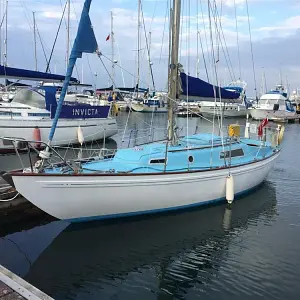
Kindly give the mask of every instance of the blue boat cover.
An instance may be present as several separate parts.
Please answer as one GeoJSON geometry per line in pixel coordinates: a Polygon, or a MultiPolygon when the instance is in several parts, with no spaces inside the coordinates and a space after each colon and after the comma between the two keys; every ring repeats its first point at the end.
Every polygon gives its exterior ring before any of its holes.
{"type": "MultiPolygon", "coordinates": [[[[25,69],[14,68],[1,65],[0,66],[0,77],[9,78],[28,80],[38,81],[59,82],[63,82],[66,76],[60,75],[47,73],[36,71],[29,70],[25,69]]],[[[71,77],[71,81],[74,82],[78,82],[77,78],[71,77]]]]}
{"type": "Polygon", "coordinates": [[[210,98],[220,98],[220,93],[222,99],[228,99],[228,100],[232,99],[237,99],[240,97],[240,93],[237,91],[235,92],[226,90],[226,89],[215,86],[202,80],[198,78],[192,77],[182,72],[181,71],[180,76],[182,87],[182,93],[183,95],[199,97],[210,98]]]}

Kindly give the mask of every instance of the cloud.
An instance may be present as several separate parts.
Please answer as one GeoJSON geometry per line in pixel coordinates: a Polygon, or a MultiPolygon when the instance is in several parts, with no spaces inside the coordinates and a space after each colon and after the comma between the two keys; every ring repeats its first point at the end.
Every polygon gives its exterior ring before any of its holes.
{"type": "Polygon", "coordinates": [[[254,30],[254,31],[262,33],[264,37],[277,36],[285,36],[293,34],[294,32],[300,28],[300,15],[296,15],[298,16],[293,16],[288,18],[285,20],[278,23],[274,26],[265,26],[254,30]]]}
{"type": "MultiPolygon", "coordinates": [[[[132,0],[114,0],[113,4],[107,1],[100,4],[94,0],[90,14],[99,47],[104,55],[102,59],[107,69],[111,71],[111,62],[104,57],[111,57],[111,43],[104,40],[110,31],[110,10],[114,13],[115,57],[124,69],[116,68],[116,77],[117,85],[122,85],[124,76],[125,84],[131,86],[135,84],[136,65],[137,47],[137,17],[136,2],[133,7],[132,0]]],[[[10,66],[30,68],[34,67],[32,20],[31,10],[36,10],[37,23],[46,53],[49,57],[62,12],[62,8],[58,0],[54,0],[50,2],[28,0],[20,2],[12,1],[10,5],[9,23],[8,60],[10,66]]],[[[259,20],[259,14],[252,9],[254,13],[251,17],[252,32],[254,55],[258,82],[263,65],[270,83],[276,83],[279,60],[286,74],[292,74],[291,85],[295,85],[299,66],[297,50],[300,46],[300,38],[298,30],[300,26],[300,16],[293,15],[276,23],[272,26],[267,26],[259,20]]],[[[151,29],[151,59],[153,63],[153,70],[157,88],[164,89],[166,85],[168,66],[169,35],[168,28],[169,23],[167,1],[143,1],[145,26],[147,37],[151,29]]],[[[194,76],[196,72],[197,48],[197,29],[199,29],[204,51],[202,56],[201,48],[198,40],[199,58],[202,78],[206,80],[203,55],[210,73],[212,68],[211,62],[211,51],[208,13],[204,10],[204,20],[200,14],[197,19],[196,10],[192,8],[192,13],[188,17],[187,10],[183,9],[180,59],[186,69],[194,76]],[[197,20],[201,21],[197,27],[197,20]]],[[[222,29],[230,57],[230,63],[237,77],[238,71],[238,63],[234,12],[232,8],[233,0],[225,0],[221,18],[222,29]]],[[[238,10],[239,35],[242,73],[249,85],[249,93],[253,93],[254,87],[248,29],[248,18],[243,11],[238,10]]],[[[82,69],[85,82],[91,83],[95,80],[94,73],[98,72],[97,81],[98,86],[108,86],[108,76],[100,60],[95,55],[84,55],[82,60],[79,60],[73,75],[81,78],[82,69]]],[[[63,74],[65,70],[66,39],[65,22],[63,22],[58,38],[51,64],[51,70],[63,74]]],[[[149,84],[149,76],[144,27],[142,22],[141,31],[141,78],[144,86],[149,84]]],[[[218,66],[223,82],[229,81],[230,77],[228,71],[223,71],[228,68],[224,54],[225,50],[215,42],[220,39],[214,38],[215,49],[220,59],[218,66]]],[[[84,0],[74,1],[71,9],[71,35],[73,39],[77,28],[77,23],[84,0]]],[[[46,62],[40,41],[38,39],[38,64],[40,70],[45,70],[46,62]]],[[[242,7],[245,0],[236,0],[237,7],[242,7]]],[[[222,45],[226,45],[222,36],[222,45]]]]}

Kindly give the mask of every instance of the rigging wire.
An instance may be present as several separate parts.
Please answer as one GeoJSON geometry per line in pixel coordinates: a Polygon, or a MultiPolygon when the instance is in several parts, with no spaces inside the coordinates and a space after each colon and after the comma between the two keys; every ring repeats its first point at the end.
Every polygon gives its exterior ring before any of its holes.
{"type": "MultiPolygon", "coordinates": [[[[36,21],[36,28],[38,35],[41,45],[43,51],[44,57],[46,61],[47,66],[48,65],[48,61],[47,56],[45,49],[44,44],[39,31],[38,26],[36,21]]],[[[51,71],[49,67],[49,71],[51,74],[51,71]]]]}
{"type": "MultiPolygon", "coordinates": [[[[117,63],[115,65],[117,66],[124,71],[130,75],[134,78],[136,79],[138,77],[132,73],[131,72],[127,70],[123,67],[117,63]]],[[[108,60],[110,62],[112,62],[111,58],[110,58],[104,54],[102,52],[101,55],[102,56],[108,60]]],[[[140,81],[140,82],[145,84],[146,85],[148,84],[145,81],[141,80],[140,81]]]]}
{"type": "MultiPolygon", "coordinates": [[[[228,49],[224,32],[222,26],[221,22],[221,18],[219,14],[218,15],[218,11],[216,8],[215,13],[214,20],[216,24],[216,27],[218,22],[220,25],[220,30],[218,30],[218,31],[219,36],[221,32],[222,35],[224,44],[224,46],[222,40],[220,37],[220,41],[222,49],[226,63],[227,64],[229,73],[232,81],[235,79],[235,76],[233,67],[229,53],[228,49]]],[[[216,0],[214,0],[215,3],[216,0]]]]}
{"type": "Polygon", "coordinates": [[[59,33],[62,23],[62,22],[64,18],[65,11],[67,6],[67,2],[66,2],[64,7],[63,9],[63,13],[61,18],[60,21],[58,28],[51,51],[47,65],[45,73],[46,71],[46,74],[49,70],[50,72],[50,64],[52,59],[53,53],[55,48],[59,33]]]}
{"type": "MultiPolygon", "coordinates": [[[[210,56],[209,55],[210,51],[209,53],[209,46],[206,30],[205,20],[204,16],[204,12],[202,4],[202,0],[199,0],[200,7],[201,11],[202,20],[204,31],[205,40],[206,46],[206,50],[208,55],[209,61],[209,63],[212,63],[212,60],[210,56]]],[[[208,71],[206,70],[207,71],[207,75],[208,83],[210,83],[210,80],[208,75],[208,71]]],[[[204,53],[203,51],[203,55],[204,57],[204,53]]]]}
{"type": "Polygon", "coordinates": [[[236,31],[237,47],[238,58],[239,74],[239,78],[241,81],[241,61],[240,56],[239,39],[238,22],[237,13],[236,4],[236,0],[234,0],[234,11],[235,15],[236,31]]]}
{"type": "Polygon", "coordinates": [[[248,21],[249,36],[250,42],[251,55],[252,61],[253,76],[254,82],[254,87],[255,92],[256,100],[258,99],[257,91],[256,78],[255,70],[254,57],[252,41],[252,36],[251,32],[250,19],[249,13],[248,0],[244,0],[246,1],[246,6],[248,21]]]}
{"type": "MultiPolygon", "coordinates": [[[[211,5],[210,0],[207,1],[208,5],[209,29],[210,33],[211,48],[211,52],[213,61],[212,66],[212,73],[214,74],[216,82],[216,85],[213,85],[214,96],[215,100],[213,120],[213,126],[211,142],[210,164],[212,167],[213,161],[213,155],[214,140],[215,122],[215,118],[217,106],[217,93],[216,89],[218,86],[219,90],[219,94],[220,106],[221,104],[221,89],[218,81],[219,81],[218,77],[217,68],[218,60],[216,60],[214,47],[213,30],[212,26],[211,5]]],[[[219,127],[222,143],[224,149],[222,130],[220,129],[222,125],[222,118],[220,122],[220,117],[218,113],[217,115],[219,127]]],[[[217,31],[217,22],[215,22],[216,33],[217,31]]],[[[218,41],[217,39],[216,42],[218,41]]]]}
{"type": "MultiPolygon", "coordinates": [[[[164,43],[165,38],[164,40],[165,35],[166,23],[168,15],[169,11],[170,13],[169,1],[167,1],[166,10],[165,14],[164,27],[162,37],[161,48],[160,52],[159,65],[161,62],[163,49],[164,43]]],[[[171,17],[169,14],[169,18],[171,17]]]]}
{"type": "MultiPolygon", "coordinates": [[[[79,24],[79,22],[75,7],[74,2],[71,0],[70,0],[72,4],[73,9],[75,17],[77,23],[79,24]]],[[[75,64],[75,68],[76,72],[78,78],[80,78],[79,72],[77,64],[75,64]]],[[[94,83],[95,84],[94,76],[92,76],[94,83]]],[[[69,41],[70,43],[71,38],[69,41]]],[[[86,57],[88,58],[87,54],[86,57]]],[[[68,57],[67,59],[69,59],[68,57]]]]}
{"type": "MultiPolygon", "coordinates": [[[[148,40],[147,36],[145,23],[143,10],[142,1],[142,0],[141,1],[140,5],[141,7],[141,13],[142,19],[144,30],[146,44],[146,48],[148,56],[148,62],[150,70],[150,71],[152,82],[154,92],[156,90],[155,85],[153,73],[153,71],[150,59],[150,52],[148,40]]],[[[150,28],[151,30],[151,27],[150,28]]]]}
{"type": "MultiPolygon", "coordinates": [[[[190,49],[190,45],[191,29],[190,30],[191,24],[191,9],[190,0],[187,3],[188,16],[187,21],[187,41],[186,39],[187,46],[187,50],[190,49]]],[[[187,157],[189,157],[190,152],[189,151],[189,120],[188,116],[189,102],[189,92],[187,89],[187,116],[186,121],[187,131],[187,135],[186,139],[188,151],[187,152],[187,157]]],[[[188,75],[190,72],[190,55],[187,55],[187,59],[188,75]]],[[[189,87],[189,82],[188,84],[189,78],[188,76],[187,79],[187,87],[189,87]]],[[[188,169],[190,163],[189,158],[188,161],[188,169]]],[[[187,52],[188,54],[188,51],[187,52]]]]}
{"type": "MultiPolygon", "coordinates": [[[[122,63],[120,53],[119,46],[117,40],[115,41],[117,46],[118,56],[119,60],[117,61],[120,61],[120,66],[122,66],[122,63]]],[[[123,70],[121,69],[122,80],[123,82],[123,87],[126,87],[125,82],[123,70]]]]}

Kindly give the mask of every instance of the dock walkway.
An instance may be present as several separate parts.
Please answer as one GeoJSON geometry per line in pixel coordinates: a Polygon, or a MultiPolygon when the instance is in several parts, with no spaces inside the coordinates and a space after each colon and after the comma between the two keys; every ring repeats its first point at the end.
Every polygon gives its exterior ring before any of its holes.
{"type": "Polygon", "coordinates": [[[0,300],[42,300],[55,300],[18,276],[7,269],[0,265],[0,300]]]}

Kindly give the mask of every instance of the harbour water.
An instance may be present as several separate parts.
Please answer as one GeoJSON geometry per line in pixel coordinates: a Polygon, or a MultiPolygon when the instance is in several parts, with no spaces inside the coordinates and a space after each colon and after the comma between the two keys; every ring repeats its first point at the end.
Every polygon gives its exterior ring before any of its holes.
{"type": "MultiPolygon", "coordinates": [[[[230,210],[226,204],[177,213],[110,221],[71,225],[66,222],[55,220],[40,212],[23,222],[16,222],[15,216],[10,225],[10,216],[2,214],[0,224],[5,223],[0,229],[0,263],[55,299],[226,299],[299,299],[300,289],[298,282],[300,275],[300,180],[299,172],[300,134],[300,124],[287,124],[285,134],[282,153],[278,162],[262,186],[248,196],[236,201],[230,210]]],[[[121,114],[118,118],[121,130],[127,122],[129,128],[133,129],[131,137],[136,144],[144,142],[151,138],[163,137],[164,130],[149,132],[149,124],[153,123],[157,127],[164,129],[167,123],[165,114],[154,116],[133,113],[127,121],[127,114],[121,114]]],[[[179,127],[189,124],[192,133],[198,125],[198,132],[207,131],[209,123],[196,118],[191,120],[183,119],[179,121],[179,127]]],[[[13,155],[0,156],[1,169],[10,169],[19,167],[18,159],[13,155]]],[[[111,148],[128,142],[122,142],[122,130],[114,141],[106,142],[111,148]]],[[[229,121],[244,124],[244,119],[229,121]]],[[[23,155],[25,165],[27,155],[23,155]]]]}

